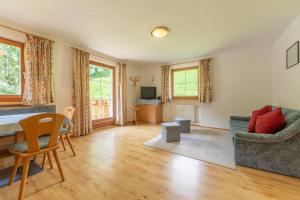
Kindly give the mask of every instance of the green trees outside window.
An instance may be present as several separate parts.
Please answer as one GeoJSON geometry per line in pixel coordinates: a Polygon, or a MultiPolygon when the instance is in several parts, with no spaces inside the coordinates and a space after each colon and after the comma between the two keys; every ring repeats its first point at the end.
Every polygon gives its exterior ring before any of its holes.
{"type": "Polygon", "coordinates": [[[22,73],[21,64],[21,48],[19,47],[0,42],[0,95],[21,95],[21,77],[22,73]]]}
{"type": "Polygon", "coordinates": [[[197,97],[198,95],[199,80],[198,73],[199,75],[198,68],[189,68],[183,69],[185,68],[181,69],[174,69],[172,73],[173,77],[173,81],[172,85],[173,89],[173,97],[197,97]]]}

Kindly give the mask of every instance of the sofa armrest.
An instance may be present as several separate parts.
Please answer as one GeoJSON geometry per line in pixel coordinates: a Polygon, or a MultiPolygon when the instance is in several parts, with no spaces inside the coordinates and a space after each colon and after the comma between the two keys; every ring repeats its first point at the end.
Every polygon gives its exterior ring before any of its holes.
{"type": "Polygon", "coordinates": [[[300,119],[298,119],[298,120],[289,126],[280,131],[275,134],[259,134],[244,132],[236,132],[235,136],[234,137],[235,140],[242,140],[250,142],[263,143],[272,143],[281,142],[289,139],[293,137],[299,133],[300,131],[300,119]]]}
{"type": "Polygon", "coordinates": [[[230,116],[230,120],[234,120],[245,121],[249,121],[250,119],[250,117],[248,116],[230,116]]]}
{"type": "Polygon", "coordinates": [[[272,143],[274,142],[274,138],[271,136],[275,136],[272,134],[258,134],[254,133],[244,132],[238,131],[240,132],[236,132],[234,138],[236,140],[242,140],[250,142],[263,143],[272,143]]]}

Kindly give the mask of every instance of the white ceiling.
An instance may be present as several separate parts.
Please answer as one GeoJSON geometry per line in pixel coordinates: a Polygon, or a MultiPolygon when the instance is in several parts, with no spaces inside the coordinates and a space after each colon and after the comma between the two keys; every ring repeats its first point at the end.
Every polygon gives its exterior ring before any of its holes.
{"type": "Polygon", "coordinates": [[[272,42],[297,15],[300,11],[300,0],[0,0],[0,19],[53,37],[57,37],[92,50],[126,60],[148,61],[155,62],[168,62],[193,58],[223,49],[272,42]],[[171,32],[166,39],[156,39],[150,36],[151,29],[159,25],[164,25],[170,28],[171,32]]]}

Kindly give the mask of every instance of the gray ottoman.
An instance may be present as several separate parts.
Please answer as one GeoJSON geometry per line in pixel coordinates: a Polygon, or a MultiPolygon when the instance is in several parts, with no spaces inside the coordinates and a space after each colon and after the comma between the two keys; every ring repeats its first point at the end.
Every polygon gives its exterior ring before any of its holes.
{"type": "Polygon", "coordinates": [[[175,117],[174,120],[174,122],[178,123],[180,125],[180,129],[181,133],[190,133],[190,126],[191,120],[183,118],[175,117]]]}
{"type": "Polygon", "coordinates": [[[180,125],[174,122],[170,122],[168,123],[162,123],[161,126],[161,135],[163,140],[169,143],[170,142],[179,142],[180,140],[180,125]]]}

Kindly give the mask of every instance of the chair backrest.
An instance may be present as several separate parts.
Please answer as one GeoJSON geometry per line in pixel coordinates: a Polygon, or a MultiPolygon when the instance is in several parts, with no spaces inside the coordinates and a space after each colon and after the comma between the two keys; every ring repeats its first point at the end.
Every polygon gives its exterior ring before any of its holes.
{"type": "Polygon", "coordinates": [[[28,153],[35,152],[40,150],[40,147],[38,141],[39,137],[44,136],[49,136],[49,142],[47,148],[53,147],[57,145],[57,142],[59,131],[62,125],[65,118],[65,116],[60,114],[52,113],[43,113],[45,114],[40,114],[29,117],[20,121],[19,123],[23,129],[25,137],[28,147],[27,151],[28,153]]]}
{"type": "Polygon", "coordinates": [[[75,108],[72,106],[67,106],[69,107],[65,107],[64,110],[64,114],[71,122],[75,111],[75,108]]]}

